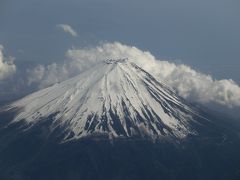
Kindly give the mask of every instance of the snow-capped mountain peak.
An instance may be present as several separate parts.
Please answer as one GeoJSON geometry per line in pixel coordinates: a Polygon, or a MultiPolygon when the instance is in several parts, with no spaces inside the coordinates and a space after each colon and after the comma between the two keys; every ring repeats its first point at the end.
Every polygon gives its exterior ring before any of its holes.
{"type": "Polygon", "coordinates": [[[52,123],[51,128],[61,127],[64,134],[65,140],[74,139],[99,134],[111,137],[144,137],[148,136],[155,137],[173,137],[182,138],[189,134],[197,133],[191,127],[190,123],[194,122],[197,113],[181,98],[176,95],[171,89],[157,81],[154,77],[136,65],[130,62],[126,59],[116,59],[118,60],[109,59],[98,64],[76,76],[70,79],[39,91],[11,104],[10,108],[17,108],[21,109],[17,114],[12,123],[22,121],[26,123],[30,128],[39,122],[43,121],[51,117],[52,123]]]}

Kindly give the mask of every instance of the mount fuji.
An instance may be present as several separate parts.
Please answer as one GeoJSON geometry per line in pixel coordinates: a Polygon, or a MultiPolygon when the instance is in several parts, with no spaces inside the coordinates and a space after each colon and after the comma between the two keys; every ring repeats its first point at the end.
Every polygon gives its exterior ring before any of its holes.
{"type": "Polygon", "coordinates": [[[93,179],[132,179],[232,179],[240,177],[240,157],[239,153],[240,148],[239,131],[238,127],[228,122],[227,118],[214,114],[200,106],[189,103],[184,99],[178,96],[172,89],[132,62],[127,59],[109,59],[98,63],[72,78],[31,94],[19,100],[2,107],[0,111],[0,179],[8,180],[23,179],[58,179],[62,180],[93,179]]]}
{"type": "Polygon", "coordinates": [[[64,133],[64,140],[77,139],[83,137],[95,135],[106,135],[110,138],[123,137],[168,137],[183,138],[189,134],[194,134],[198,133],[190,125],[196,122],[196,117],[200,118],[201,116],[199,112],[191,107],[187,102],[178,96],[167,86],[159,82],[152,76],[141,68],[125,59],[120,59],[116,60],[107,60],[98,64],[73,78],[45,89],[39,91],[9,105],[8,110],[15,109],[20,109],[12,123],[23,121],[26,123],[26,128],[30,128],[36,124],[51,116],[52,120],[51,130],[59,126],[63,128],[62,133],[64,133]]]}

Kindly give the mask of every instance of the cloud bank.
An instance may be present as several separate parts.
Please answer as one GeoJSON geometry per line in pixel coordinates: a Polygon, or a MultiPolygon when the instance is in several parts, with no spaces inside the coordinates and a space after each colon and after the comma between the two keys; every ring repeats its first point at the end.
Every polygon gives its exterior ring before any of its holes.
{"type": "Polygon", "coordinates": [[[1,44],[0,47],[0,81],[6,79],[11,76],[16,72],[16,67],[13,61],[14,58],[10,57],[6,58],[5,56],[4,58],[3,52],[4,48],[1,44]]]}
{"type": "Polygon", "coordinates": [[[70,35],[74,37],[78,36],[77,32],[69,25],[65,24],[58,24],[57,27],[58,28],[62,30],[70,35]]]}
{"type": "Polygon", "coordinates": [[[197,102],[202,104],[213,103],[229,107],[240,107],[240,86],[230,79],[217,80],[210,76],[199,72],[184,64],[178,65],[164,60],[160,60],[153,56],[150,52],[141,50],[136,47],[124,45],[120,43],[116,42],[114,43],[105,43],[96,47],[88,48],[71,49],[66,52],[67,59],[64,63],[60,64],[55,63],[47,66],[40,65],[28,72],[29,74],[28,83],[38,83],[41,88],[64,80],[75,75],[92,66],[93,64],[106,59],[113,58],[127,58],[149,72],[155,77],[169,86],[181,96],[193,102],[197,102]]]}

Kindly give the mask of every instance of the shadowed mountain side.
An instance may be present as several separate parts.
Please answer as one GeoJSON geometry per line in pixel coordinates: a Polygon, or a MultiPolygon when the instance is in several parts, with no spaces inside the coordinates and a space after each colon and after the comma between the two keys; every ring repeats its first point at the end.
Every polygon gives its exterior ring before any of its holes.
{"type": "MultiPolygon", "coordinates": [[[[197,130],[201,132],[201,136],[190,136],[178,142],[174,142],[162,139],[154,141],[145,139],[125,138],[110,139],[97,136],[96,138],[83,138],[79,140],[60,143],[62,137],[59,136],[60,129],[51,130],[49,125],[53,119],[50,117],[45,121],[39,123],[29,130],[23,131],[26,126],[23,122],[13,124],[7,128],[0,128],[0,179],[7,180],[29,180],[34,179],[39,180],[43,179],[50,180],[56,179],[61,180],[76,180],[80,179],[91,180],[105,180],[120,179],[133,180],[164,179],[183,180],[188,179],[205,180],[217,179],[222,180],[229,179],[237,180],[239,177],[240,163],[240,142],[235,132],[224,128],[224,122],[220,121],[206,122],[205,127],[197,130]]],[[[7,120],[9,116],[1,113],[1,118],[7,120]]]]}

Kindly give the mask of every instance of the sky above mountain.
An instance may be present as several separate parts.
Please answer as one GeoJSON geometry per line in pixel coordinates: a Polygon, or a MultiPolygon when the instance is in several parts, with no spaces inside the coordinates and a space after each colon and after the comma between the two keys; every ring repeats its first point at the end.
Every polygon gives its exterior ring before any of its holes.
{"type": "MultiPolygon", "coordinates": [[[[138,0],[120,0],[79,0],[23,0],[19,1],[9,0],[1,0],[0,5],[0,42],[1,46],[0,51],[0,101],[11,99],[25,94],[77,74],[79,69],[66,67],[72,52],[77,53],[82,50],[88,50],[87,59],[91,60],[89,53],[108,43],[118,42],[124,47],[128,44],[127,54],[134,57],[131,47],[135,47],[142,52],[148,52],[156,61],[163,60],[170,64],[167,71],[171,72],[167,80],[182,96],[193,99],[198,102],[210,103],[233,108],[239,108],[239,87],[240,81],[239,77],[240,57],[240,24],[238,23],[240,15],[240,3],[236,0],[209,0],[195,1],[185,0],[181,1],[173,0],[152,0],[148,1],[138,0]],[[181,77],[178,81],[174,81],[172,70],[176,71],[175,76],[181,77]],[[184,88],[180,85],[184,82],[184,88]],[[211,89],[210,93],[205,93],[211,89]]],[[[81,54],[76,54],[75,59],[83,58],[81,54]]],[[[159,72],[158,76],[165,76],[166,74],[159,72]]],[[[104,54],[102,58],[107,58],[109,54],[104,54]]],[[[157,70],[149,69],[154,72],[157,70]]]]}

